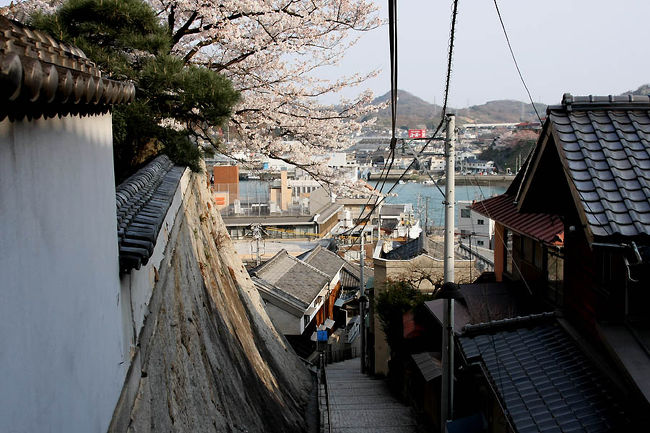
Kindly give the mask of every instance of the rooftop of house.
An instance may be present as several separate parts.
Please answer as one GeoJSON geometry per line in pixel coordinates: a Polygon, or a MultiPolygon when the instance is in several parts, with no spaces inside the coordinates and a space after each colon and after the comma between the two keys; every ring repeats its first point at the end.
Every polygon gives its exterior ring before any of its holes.
{"type": "Polygon", "coordinates": [[[135,98],[135,88],[133,83],[119,82],[103,77],[101,72],[94,63],[90,61],[80,49],[57,40],[49,34],[35,30],[0,15],[0,102],[0,120],[8,117],[12,119],[33,118],[72,114],[88,114],[106,112],[111,105],[130,102],[135,98]]]}
{"type": "Polygon", "coordinates": [[[185,167],[175,166],[167,156],[161,155],[121,183],[116,189],[117,221],[120,270],[128,273],[132,268],[140,269],[141,265],[146,264],[151,256],[168,210],[171,205],[181,177],[185,171],[185,167]]]}
{"type": "Polygon", "coordinates": [[[552,202],[562,203],[562,192],[556,189],[560,182],[549,186],[549,175],[558,174],[568,186],[567,197],[573,202],[578,215],[591,240],[616,241],[620,238],[650,237],[650,96],[574,96],[565,93],[561,105],[547,107],[548,117],[537,145],[504,195],[475,203],[473,209],[519,232],[551,244],[559,242],[563,239],[562,223],[555,214],[565,211],[552,202]],[[548,213],[538,212],[546,208],[548,213]]]}
{"type": "Polygon", "coordinates": [[[611,383],[579,348],[550,312],[541,314],[465,327],[464,335],[460,337],[460,350],[469,364],[480,364],[515,430],[521,433],[531,432],[580,431],[626,431],[628,420],[612,391],[611,383]]]}
{"type": "Polygon", "coordinates": [[[311,215],[266,215],[256,216],[252,215],[240,216],[227,215],[221,216],[227,227],[246,227],[252,224],[261,224],[267,226],[276,226],[293,225],[312,226],[317,223],[319,224],[324,223],[340,211],[343,206],[337,203],[328,203],[323,206],[315,213],[311,215]]]}
{"type": "MultiPolygon", "coordinates": [[[[459,335],[466,325],[509,319],[530,312],[532,308],[520,294],[524,288],[514,283],[482,283],[460,284],[459,289],[461,298],[454,301],[456,310],[454,324],[454,331],[459,335]]],[[[437,299],[425,302],[425,306],[439,323],[443,324],[444,304],[444,299],[437,299]]]]}
{"type": "Polygon", "coordinates": [[[260,279],[265,281],[273,286],[278,290],[282,291],[298,299],[307,305],[311,304],[320,291],[329,283],[330,277],[325,273],[293,256],[289,255],[287,251],[283,249],[267,262],[251,271],[251,274],[260,279]]]}
{"type": "MultiPolygon", "coordinates": [[[[314,248],[298,256],[298,259],[302,260],[306,263],[313,266],[333,278],[340,270],[341,287],[345,288],[359,287],[360,278],[360,267],[347,261],[332,251],[321,245],[319,245],[314,248]]],[[[373,269],[364,266],[364,278],[367,282],[374,274],[373,269]]]]}
{"type": "Polygon", "coordinates": [[[595,96],[582,97],[565,94],[561,105],[548,107],[548,119],[567,174],[573,186],[573,191],[579,202],[589,228],[594,236],[605,237],[618,234],[625,236],[650,235],[650,96],[640,96],[636,95],[599,97],[595,96]]]}
{"type": "Polygon", "coordinates": [[[473,203],[471,209],[494,220],[499,222],[506,227],[519,233],[521,233],[550,245],[562,245],[564,237],[564,223],[561,218],[556,215],[545,213],[531,213],[519,212],[515,203],[512,195],[506,193],[504,194],[473,203]]]}
{"type": "Polygon", "coordinates": [[[316,268],[327,275],[331,278],[334,278],[345,265],[346,261],[333,252],[319,245],[318,246],[298,257],[300,259],[306,263],[316,268]]]}

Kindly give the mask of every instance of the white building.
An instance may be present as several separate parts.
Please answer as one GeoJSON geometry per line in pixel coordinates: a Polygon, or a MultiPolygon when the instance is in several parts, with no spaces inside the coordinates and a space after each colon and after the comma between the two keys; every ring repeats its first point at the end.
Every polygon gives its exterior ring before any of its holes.
{"type": "Polygon", "coordinates": [[[457,206],[459,210],[458,224],[457,229],[460,233],[460,242],[469,247],[479,247],[493,249],[494,229],[494,221],[470,209],[472,201],[458,201],[457,206]]]}

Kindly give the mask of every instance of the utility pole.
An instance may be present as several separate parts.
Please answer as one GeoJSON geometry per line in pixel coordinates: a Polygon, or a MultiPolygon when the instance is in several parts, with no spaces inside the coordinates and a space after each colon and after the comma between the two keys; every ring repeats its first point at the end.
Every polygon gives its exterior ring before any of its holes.
{"type": "MultiPolygon", "coordinates": [[[[455,133],[455,114],[447,114],[447,128],[445,146],[446,172],[445,197],[444,267],[444,283],[454,283],[454,232],[455,228],[454,213],[455,189],[455,158],[454,151],[456,138],[455,133]]],[[[453,419],[454,346],[453,326],[454,320],[454,299],[444,299],[442,351],[442,375],[441,410],[441,432],[446,433],[446,421],[453,419]]]]}
{"type": "Polygon", "coordinates": [[[260,240],[262,236],[262,229],[261,224],[256,223],[251,225],[252,231],[252,235],[255,240],[256,244],[256,266],[259,266],[261,264],[260,247],[260,240]]]}
{"type": "Polygon", "coordinates": [[[429,202],[429,198],[431,197],[426,197],[425,200],[426,203],[425,208],[425,228],[424,226],[425,231],[425,235],[428,235],[428,225],[429,227],[428,218],[429,202]]]}
{"type": "Polygon", "coordinates": [[[360,296],[359,300],[360,308],[360,325],[361,347],[361,373],[366,374],[366,346],[365,307],[365,291],[364,268],[365,245],[364,242],[365,225],[361,225],[361,239],[360,243],[361,247],[360,252],[360,296]]]}

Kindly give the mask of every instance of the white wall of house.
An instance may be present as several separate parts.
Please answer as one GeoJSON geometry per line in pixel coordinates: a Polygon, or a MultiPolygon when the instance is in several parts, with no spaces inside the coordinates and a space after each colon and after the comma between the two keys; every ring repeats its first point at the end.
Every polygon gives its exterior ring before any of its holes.
{"type": "Polygon", "coordinates": [[[471,239],[471,247],[479,247],[492,249],[492,242],[494,235],[494,221],[470,209],[472,201],[458,201],[457,203],[459,210],[457,231],[459,230],[461,242],[469,247],[471,239]]]}
{"type": "Polygon", "coordinates": [[[271,319],[277,331],[278,331],[284,335],[302,335],[302,316],[297,316],[270,302],[265,302],[265,306],[267,313],[271,319]]]}
{"type": "Polygon", "coordinates": [[[124,349],[116,231],[116,211],[110,114],[79,118],[74,116],[13,122],[6,119],[0,123],[0,272],[1,280],[0,297],[0,432],[106,432],[122,387],[128,364],[124,349]]]}

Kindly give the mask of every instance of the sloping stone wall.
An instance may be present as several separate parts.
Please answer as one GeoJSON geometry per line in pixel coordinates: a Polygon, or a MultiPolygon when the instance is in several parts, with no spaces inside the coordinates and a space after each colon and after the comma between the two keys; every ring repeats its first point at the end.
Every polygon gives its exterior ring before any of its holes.
{"type": "Polygon", "coordinates": [[[211,204],[203,175],[192,174],[190,189],[176,219],[165,255],[157,274],[157,281],[137,349],[109,431],[120,432],[297,432],[305,430],[304,411],[312,384],[309,373],[282,336],[276,332],[264,309],[263,302],[234,250],[219,214],[211,204]]]}

